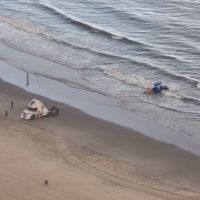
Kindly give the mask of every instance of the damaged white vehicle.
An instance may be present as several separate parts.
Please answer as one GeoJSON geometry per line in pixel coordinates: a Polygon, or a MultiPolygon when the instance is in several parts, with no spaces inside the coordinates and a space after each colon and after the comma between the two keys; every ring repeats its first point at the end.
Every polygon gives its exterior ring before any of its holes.
{"type": "Polygon", "coordinates": [[[22,119],[26,119],[26,120],[39,118],[47,116],[55,116],[59,114],[59,109],[54,106],[49,110],[46,108],[42,102],[36,99],[32,99],[28,104],[26,107],[26,109],[21,113],[21,117],[22,119]]]}

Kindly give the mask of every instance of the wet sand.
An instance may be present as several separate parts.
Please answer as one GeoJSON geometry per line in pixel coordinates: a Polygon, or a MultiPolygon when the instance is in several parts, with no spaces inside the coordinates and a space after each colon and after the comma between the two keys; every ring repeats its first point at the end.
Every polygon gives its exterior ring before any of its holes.
{"type": "Polygon", "coordinates": [[[59,103],[28,93],[17,87],[1,81],[0,86],[0,113],[1,117],[0,124],[0,152],[1,170],[0,168],[1,180],[0,195],[1,199],[47,199],[51,200],[58,199],[139,199],[200,199],[200,157],[188,152],[182,150],[172,145],[157,141],[127,128],[92,117],[72,107],[59,103]],[[48,107],[55,105],[62,109],[59,116],[51,118],[46,118],[30,121],[21,120],[19,116],[21,112],[32,98],[40,98],[48,107]],[[14,110],[10,108],[10,100],[14,100],[14,110]],[[4,114],[6,108],[8,111],[8,117],[6,120],[4,114]],[[50,182],[47,186],[43,184],[46,179],[50,182]]]}

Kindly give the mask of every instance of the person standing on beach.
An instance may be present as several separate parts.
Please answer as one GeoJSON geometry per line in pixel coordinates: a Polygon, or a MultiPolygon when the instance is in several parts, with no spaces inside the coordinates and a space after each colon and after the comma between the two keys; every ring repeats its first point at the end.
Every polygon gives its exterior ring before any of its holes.
{"type": "Polygon", "coordinates": [[[14,103],[12,99],[11,101],[11,109],[15,108],[14,107],[14,103]]]}
{"type": "Polygon", "coordinates": [[[48,185],[48,180],[45,180],[44,183],[46,185],[48,185]]]}
{"type": "Polygon", "coordinates": [[[27,88],[29,85],[29,75],[30,74],[26,73],[26,78],[27,88]]]}
{"type": "Polygon", "coordinates": [[[5,117],[7,118],[8,117],[8,113],[6,109],[5,111],[5,117]]]}

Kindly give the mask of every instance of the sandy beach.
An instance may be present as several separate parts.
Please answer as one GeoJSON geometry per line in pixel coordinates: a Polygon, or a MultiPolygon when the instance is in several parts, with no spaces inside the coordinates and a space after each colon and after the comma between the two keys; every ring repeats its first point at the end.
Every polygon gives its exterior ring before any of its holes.
{"type": "Polygon", "coordinates": [[[200,157],[180,149],[172,145],[156,141],[130,129],[113,124],[90,116],[72,107],[59,103],[28,93],[17,87],[1,81],[0,88],[1,93],[0,98],[0,113],[1,117],[0,124],[0,160],[1,164],[0,173],[1,178],[0,183],[0,199],[8,200],[37,199],[59,200],[70,199],[92,200],[99,199],[139,199],[144,200],[169,199],[173,200],[186,199],[195,200],[200,199],[200,157]],[[60,116],[53,118],[45,118],[29,121],[24,121],[19,118],[21,112],[33,97],[40,98],[48,107],[55,105],[62,109],[60,116]],[[10,109],[10,101],[14,100],[14,109],[10,109]],[[4,113],[7,108],[8,116],[6,119],[4,113]],[[43,184],[45,180],[48,180],[48,185],[43,184]]]}
{"type": "MultiPolygon", "coordinates": [[[[0,164],[0,200],[133,200],[200,200],[200,77],[199,54],[200,38],[199,15],[200,1],[141,1],[121,0],[117,1],[93,0],[84,1],[50,0],[35,1],[31,0],[0,0],[0,6],[0,164]],[[32,99],[40,99],[48,109],[57,106],[60,110],[60,115],[31,120],[20,119],[20,115],[32,99]],[[146,90],[151,91],[151,95],[147,94],[146,90]]],[[[49,114],[47,109],[42,108],[41,114],[49,114]]]]}

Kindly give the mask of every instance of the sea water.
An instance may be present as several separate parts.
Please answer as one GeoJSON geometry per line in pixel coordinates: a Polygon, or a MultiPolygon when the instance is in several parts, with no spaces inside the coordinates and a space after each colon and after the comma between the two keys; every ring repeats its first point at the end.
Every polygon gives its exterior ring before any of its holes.
{"type": "Polygon", "coordinates": [[[5,63],[22,71],[57,81],[66,87],[70,84],[83,90],[104,95],[117,102],[122,109],[151,120],[156,124],[162,124],[167,128],[177,131],[200,144],[200,36],[200,1],[170,0],[161,1],[151,0],[147,1],[143,0],[109,0],[75,0],[71,1],[65,0],[0,0],[0,59],[5,63]],[[170,90],[160,95],[151,96],[144,94],[144,90],[152,85],[153,81],[161,81],[169,86],[170,90]],[[40,59],[51,61],[49,65],[42,65],[40,59]],[[38,59],[29,61],[29,54],[38,59]],[[14,50],[6,52],[4,46],[14,50]]]}

